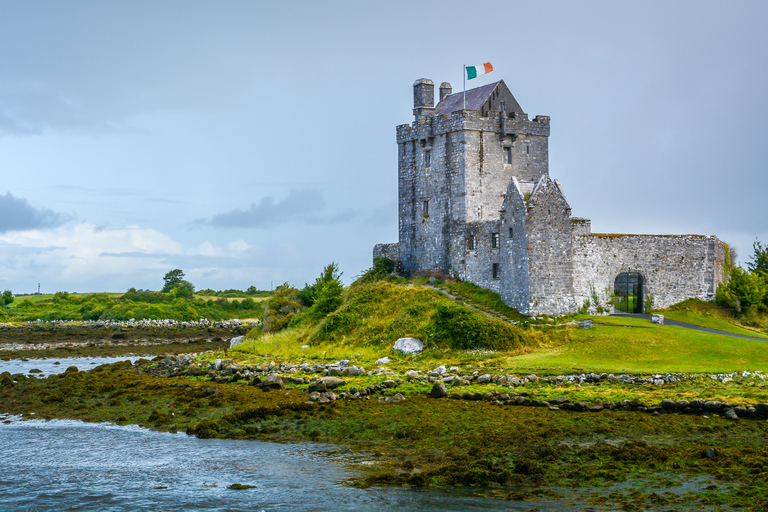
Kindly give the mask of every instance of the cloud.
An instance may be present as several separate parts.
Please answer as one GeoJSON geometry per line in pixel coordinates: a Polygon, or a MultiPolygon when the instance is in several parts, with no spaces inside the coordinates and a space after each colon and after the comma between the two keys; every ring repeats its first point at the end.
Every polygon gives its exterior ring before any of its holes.
{"type": "Polygon", "coordinates": [[[57,227],[68,221],[69,217],[47,209],[35,209],[26,199],[14,197],[10,192],[0,196],[0,233],[5,233],[11,231],[16,231],[57,227]]]}
{"type": "Polygon", "coordinates": [[[5,255],[0,264],[0,275],[10,282],[23,283],[31,290],[39,282],[43,282],[47,291],[62,290],[118,290],[130,287],[161,287],[163,274],[173,268],[182,268],[190,275],[200,274],[196,269],[223,269],[240,267],[255,252],[251,245],[240,239],[218,246],[206,241],[192,247],[179,243],[169,236],[156,230],[132,226],[118,228],[106,227],[82,222],[74,225],[62,226],[51,231],[31,230],[0,233],[0,250],[5,255]]]}
{"type": "Polygon", "coordinates": [[[275,201],[274,197],[270,196],[262,198],[258,204],[252,203],[248,209],[234,209],[224,213],[214,215],[210,220],[199,220],[198,223],[223,228],[251,228],[258,229],[269,228],[289,222],[298,222],[312,224],[334,224],[346,222],[354,216],[353,212],[349,210],[331,215],[321,215],[325,207],[325,200],[321,192],[315,189],[293,189],[282,201],[275,201]]]}

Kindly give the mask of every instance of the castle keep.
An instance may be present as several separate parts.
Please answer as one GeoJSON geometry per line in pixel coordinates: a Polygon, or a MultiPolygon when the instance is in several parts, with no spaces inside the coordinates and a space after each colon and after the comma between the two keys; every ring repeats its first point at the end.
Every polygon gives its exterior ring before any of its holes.
{"type": "Polygon", "coordinates": [[[711,300],[724,276],[724,244],[714,236],[690,235],[643,235],[591,233],[590,220],[574,217],[560,183],[549,176],[548,145],[551,118],[542,115],[529,119],[503,81],[466,91],[466,105],[463,93],[452,93],[451,84],[441,83],[436,107],[433,81],[421,78],[414,83],[414,122],[397,127],[399,203],[399,243],[376,245],[373,257],[385,256],[399,262],[404,273],[437,272],[451,275],[499,293],[503,301],[528,316],[571,314],[588,302],[591,309],[606,308],[614,295],[637,295],[633,308],[639,312],[652,300],[655,307],[665,307],[690,297],[711,300]]]}

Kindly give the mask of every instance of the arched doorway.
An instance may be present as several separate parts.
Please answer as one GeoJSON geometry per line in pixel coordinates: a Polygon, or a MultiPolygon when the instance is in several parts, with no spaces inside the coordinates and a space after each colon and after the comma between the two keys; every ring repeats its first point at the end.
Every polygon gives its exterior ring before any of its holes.
{"type": "Polygon", "coordinates": [[[643,300],[644,296],[644,283],[643,276],[637,272],[622,272],[615,278],[614,285],[614,310],[630,313],[644,313],[644,308],[643,300]]]}

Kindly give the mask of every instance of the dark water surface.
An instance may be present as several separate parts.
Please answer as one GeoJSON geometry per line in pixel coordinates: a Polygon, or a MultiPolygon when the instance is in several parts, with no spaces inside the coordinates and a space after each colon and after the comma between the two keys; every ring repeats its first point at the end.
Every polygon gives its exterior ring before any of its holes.
{"type": "Polygon", "coordinates": [[[342,481],[355,475],[347,466],[353,460],[336,446],[310,443],[284,444],[239,440],[199,439],[182,434],[160,433],[141,428],[60,420],[48,421],[23,421],[0,414],[0,510],[50,511],[61,510],[136,511],[140,510],[193,511],[383,511],[584,510],[572,503],[516,502],[489,499],[461,490],[390,488],[358,489],[342,485],[342,481]],[[257,486],[246,490],[230,490],[226,487],[235,483],[257,486]]]}

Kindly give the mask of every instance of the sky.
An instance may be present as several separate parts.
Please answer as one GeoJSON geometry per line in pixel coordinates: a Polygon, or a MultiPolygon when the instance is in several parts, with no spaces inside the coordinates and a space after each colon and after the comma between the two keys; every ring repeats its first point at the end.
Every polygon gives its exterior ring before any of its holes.
{"type": "Polygon", "coordinates": [[[495,71],[470,82],[468,88],[503,79],[529,117],[550,115],[550,175],[561,182],[575,216],[591,218],[593,232],[715,235],[738,249],[740,263],[749,262],[755,238],[768,244],[768,1],[658,1],[363,1],[46,1],[0,0],[0,288],[22,293],[124,291],[131,287],[158,290],[167,271],[179,268],[198,289],[268,289],[284,282],[299,286],[314,280],[328,263],[337,262],[347,284],[371,266],[373,244],[397,241],[397,150],[394,127],[412,122],[413,82],[423,76],[461,91],[463,66],[492,62],[495,71]]]}

